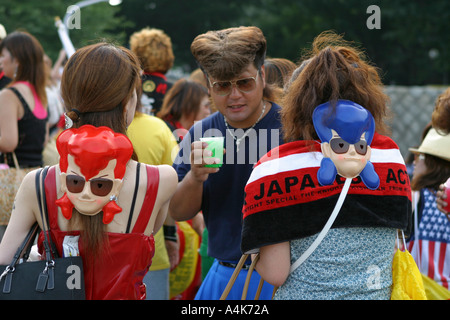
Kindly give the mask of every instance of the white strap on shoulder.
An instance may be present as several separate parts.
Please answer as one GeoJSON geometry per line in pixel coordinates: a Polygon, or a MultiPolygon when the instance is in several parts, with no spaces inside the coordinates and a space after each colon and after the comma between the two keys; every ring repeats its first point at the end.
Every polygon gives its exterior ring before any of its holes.
{"type": "Polygon", "coordinates": [[[352,179],[350,178],[346,178],[345,183],[337,202],[335,207],[332,213],[324,227],[312,244],[299,258],[295,263],[291,265],[290,272],[291,273],[301,265],[313,252],[318,246],[324,238],[334,222],[341,208],[346,196],[350,186],[352,179]]]}

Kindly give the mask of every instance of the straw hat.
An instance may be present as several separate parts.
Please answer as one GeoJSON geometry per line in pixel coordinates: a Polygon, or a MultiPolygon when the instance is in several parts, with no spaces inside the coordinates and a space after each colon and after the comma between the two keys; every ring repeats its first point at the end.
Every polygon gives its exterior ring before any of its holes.
{"type": "Polygon", "coordinates": [[[422,142],[419,148],[409,148],[410,151],[414,153],[423,153],[435,156],[441,158],[445,160],[450,161],[450,134],[444,135],[439,134],[434,128],[431,128],[422,142]]]}

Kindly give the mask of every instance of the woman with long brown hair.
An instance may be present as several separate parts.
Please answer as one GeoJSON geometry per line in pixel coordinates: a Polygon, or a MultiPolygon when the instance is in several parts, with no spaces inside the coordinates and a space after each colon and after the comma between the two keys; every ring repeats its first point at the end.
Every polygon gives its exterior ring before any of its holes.
{"type": "Polygon", "coordinates": [[[314,40],[311,52],[296,71],[285,96],[281,110],[284,139],[287,143],[271,151],[258,162],[245,188],[242,251],[249,254],[259,253],[256,269],[264,280],[279,287],[274,299],[389,299],[392,281],[392,261],[397,229],[407,229],[410,206],[410,188],[403,159],[397,145],[386,134],[389,130],[385,121],[388,113],[388,99],[382,90],[382,85],[376,69],[366,61],[361,51],[334,33],[324,32],[314,40]],[[335,221],[331,220],[342,195],[346,195],[335,221]]]}
{"type": "MultiPolygon", "coordinates": [[[[72,236],[79,236],[75,246],[80,249],[75,253],[83,257],[84,274],[87,299],[145,299],[145,287],[141,281],[150,266],[154,251],[153,235],[160,228],[166,216],[169,201],[176,187],[177,179],[174,171],[169,165],[153,166],[138,163],[132,159],[133,149],[130,141],[127,147],[131,149],[124,162],[122,151],[114,151],[108,147],[110,142],[108,136],[113,136],[126,141],[126,129],[133,119],[137,101],[136,91],[140,85],[140,71],[139,62],[132,52],[124,48],[105,43],[99,43],[79,49],[67,62],[62,76],[61,91],[66,110],[66,125],[72,127],[62,132],[57,142],[61,157],[60,164],[49,168],[45,186],[49,216],[50,233],[60,255],[65,251],[64,238],[72,236]],[[105,168],[96,157],[90,158],[89,154],[105,154],[104,150],[112,150],[105,168]],[[88,124],[93,132],[101,131],[97,142],[83,138],[88,124]],[[74,137],[82,137],[78,146],[74,137]]],[[[16,249],[22,241],[33,223],[37,221],[42,228],[34,181],[36,170],[26,176],[16,198],[16,204],[3,240],[0,245],[0,264],[9,263],[16,249]]],[[[38,244],[41,249],[42,235],[38,244]]]]}
{"type": "Polygon", "coordinates": [[[44,51],[38,40],[32,35],[23,31],[16,31],[5,37],[0,44],[0,63],[5,75],[13,80],[0,94],[0,154],[0,162],[4,162],[3,157],[7,156],[7,162],[10,167],[14,166],[12,151],[16,156],[20,167],[34,167],[43,166],[42,153],[48,134],[47,112],[46,79],[44,65],[44,51]]]}

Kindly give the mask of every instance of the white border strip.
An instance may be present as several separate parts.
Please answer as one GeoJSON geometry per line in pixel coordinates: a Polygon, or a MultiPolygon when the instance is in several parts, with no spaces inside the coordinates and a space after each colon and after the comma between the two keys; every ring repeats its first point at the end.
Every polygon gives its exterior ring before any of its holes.
{"type": "MultiPolygon", "coordinates": [[[[257,180],[263,177],[289,171],[303,169],[309,167],[319,167],[323,156],[321,152],[310,152],[308,153],[294,154],[264,162],[257,166],[253,171],[247,183],[248,184],[257,180]]],[[[370,161],[373,163],[393,163],[404,164],[404,160],[399,149],[372,149],[372,152],[370,161]]]]}

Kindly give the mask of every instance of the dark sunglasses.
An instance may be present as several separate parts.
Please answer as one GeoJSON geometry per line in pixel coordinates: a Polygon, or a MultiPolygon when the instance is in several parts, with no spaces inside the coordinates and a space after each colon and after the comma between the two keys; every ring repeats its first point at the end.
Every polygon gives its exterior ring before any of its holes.
{"type": "MultiPolygon", "coordinates": [[[[330,146],[333,151],[337,154],[344,154],[344,153],[348,152],[349,148],[350,148],[350,144],[341,138],[330,139],[330,146]]],[[[364,140],[360,140],[360,141],[354,144],[355,150],[358,154],[363,155],[367,154],[367,142],[364,140]]]]}
{"type": "MultiPolygon", "coordinates": [[[[92,179],[88,181],[90,183],[90,187],[91,191],[94,195],[102,197],[108,195],[111,191],[113,187],[114,182],[112,180],[103,178],[95,178],[97,179],[92,179]]],[[[68,191],[72,193],[79,193],[83,191],[85,186],[86,181],[83,177],[76,175],[66,175],[66,183],[68,191]]]]}
{"type": "Polygon", "coordinates": [[[231,93],[233,85],[240,91],[246,93],[251,91],[256,88],[256,79],[259,73],[259,69],[255,77],[251,77],[230,81],[218,81],[211,83],[210,79],[209,81],[212,88],[213,92],[221,96],[225,96],[231,93]]]}

